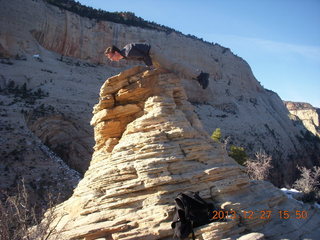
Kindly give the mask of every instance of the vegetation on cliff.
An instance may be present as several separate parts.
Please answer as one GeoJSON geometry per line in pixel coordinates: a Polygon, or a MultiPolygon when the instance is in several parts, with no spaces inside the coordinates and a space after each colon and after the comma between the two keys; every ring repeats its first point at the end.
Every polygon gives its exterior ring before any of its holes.
{"type": "Polygon", "coordinates": [[[315,166],[311,169],[309,169],[305,167],[299,167],[298,165],[298,169],[301,173],[301,176],[293,185],[294,188],[302,192],[303,193],[302,200],[302,201],[307,202],[316,202],[320,203],[320,167],[316,166],[315,166]]]}
{"type": "Polygon", "coordinates": [[[162,31],[169,33],[174,32],[178,32],[171,28],[152,22],[147,21],[140,17],[135,16],[135,14],[131,12],[110,12],[99,9],[98,10],[91,7],[85,6],[76,1],[72,0],[46,0],[46,2],[59,7],[75,13],[83,17],[86,17],[90,19],[95,19],[99,21],[109,21],[117,23],[145,28],[162,31]]]}
{"type": "MultiPolygon", "coordinates": [[[[137,16],[132,12],[110,12],[99,9],[95,9],[89,6],[85,6],[78,2],[73,0],[44,0],[47,2],[58,7],[75,13],[83,17],[86,17],[90,19],[95,19],[99,21],[108,21],[121,24],[126,24],[124,25],[139,27],[164,32],[168,34],[174,32],[179,34],[183,34],[181,32],[169,27],[159,24],[145,20],[142,18],[137,16]]],[[[190,34],[185,35],[190,38],[204,42],[209,44],[213,44],[195,36],[190,34]]],[[[223,49],[223,53],[231,50],[229,48],[225,48],[221,46],[223,49]]]]}

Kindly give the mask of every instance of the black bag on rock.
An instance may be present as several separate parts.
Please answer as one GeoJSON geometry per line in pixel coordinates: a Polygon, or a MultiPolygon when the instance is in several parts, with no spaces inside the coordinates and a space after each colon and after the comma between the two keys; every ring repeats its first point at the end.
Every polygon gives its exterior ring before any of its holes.
{"type": "Polygon", "coordinates": [[[188,237],[191,232],[192,234],[193,240],[195,239],[193,228],[201,226],[210,223],[213,216],[213,211],[214,207],[212,203],[208,203],[199,196],[198,192],[184,192],[179,194],[175,199],[175,212],[171,226],[174,231],[174,237],[177,237],[179,239],[184,239],[188,237]]]}

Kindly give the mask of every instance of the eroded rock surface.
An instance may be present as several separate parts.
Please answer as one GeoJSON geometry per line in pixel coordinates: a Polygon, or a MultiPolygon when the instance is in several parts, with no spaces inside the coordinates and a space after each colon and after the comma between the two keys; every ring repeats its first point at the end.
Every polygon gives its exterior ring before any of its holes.
{"type": "Polygon", "coordinates": [[[90,135],[75,122],[61,115],[57,114],[54,114],[46,116],[40,117],[32,121],[30,119],[29,124],[30,130],[38,137],[54,152],[67,163],[67,165],[81,173],[83,173],[87,170],[88,166],[88,159],[90,159],[92,154],[91,141],[90,135]]]}
{"type": "Polygon", "coordinates": [[[172,239],[171,223],[174,210],[174,198],[179,192],[188,190],[199,191],[201,196],[213,202],[222,209],[236,212],[237,217],[224,222],[215,222],[196,229],[197,239],[210,240],[227,238],[232,239],[245,235],[249,239],[263,239],[263,235],[271,239],[279,239],[283,237],[294,239],[319,234],[320,215],[318,210],[300,205],[295,200],[288,200],[282,192],[267,182],[250,181],[241,166],[228,156],[223,146],[212,141],[204,130],[187,97],[180,79],[175,75],[160,69],[150,71],[138,66],[108,79],[101,88],[99,102],[94,108],[94,115],[90,124],[94,125],[96,145],[89,169],[75,190],[73,196],[55,209],[57,215],[51,226],[54,230],[49,239],[79,239],[138,240],[172,239]],[[280,219],[278,212],[280,211],[288,211],[294,216],[296,210],[308,212],[308,219],[280,219]],[[273,215],[268,218],[263,218],[260,211],[269,211],[273,215]],[[254,216],[250,219],[245,211],[252,211],[254,216]],[[251,238],[248,232],[255,232],[251,238]]]}

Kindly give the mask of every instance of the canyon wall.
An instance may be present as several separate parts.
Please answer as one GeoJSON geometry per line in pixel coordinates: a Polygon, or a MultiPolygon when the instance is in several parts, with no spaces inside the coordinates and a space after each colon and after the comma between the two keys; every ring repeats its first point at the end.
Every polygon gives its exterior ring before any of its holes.
{"type": "Polygon", "coordinates": [[[310,104],[306,103],[295,102],[287,101],[285,102],[284,102],[287,108],[292,115],[298,118],[297,120],[300,120],[307,130],[311,132],[314,135],[320,137],[320,109],[314,107],[310,104]]]}
{"type": "Polygon", "coordinates": [[[126,61],[117,64],[107,62],[103,54],[106,47],[112,44],[118,45],[120,47],[130,42],[147,42],[162,47],[171,54],[181,59],[201,66],[211,74],[209,86],[205,91],[195,82],[187,79],[182,80],[189,101],[195,106],[195,110],[207,133],[211,134],[216,128],[220,128],[224,138],[230,136],[231,144],[245,147],[246,151],[252,155],[261,148],[273,157],[273,166],[272,179],[277,185],[290,184],[297,178],[296,165],[303,165],[310,167],[314,165],[319,165],[318,145],[310,147],[310,144],[301,144],[300,139],[304,137],[288,116],[288,111],[277,94],[263,88],[255,78],[248,64],[241,58],[235,55],[228,49],[216,44],[210,44],[189,38],[181,34],[173,32],[169,34],[162,32],[108,22],[85,18],[39,0],[19,0],[7,1],[1,0],[0,31],[0,49],[3,57],[39,54],[44,54],[46,49],[64,56],[68,56],[89,61],[93,63],[105,64],[122,69],[129,66],[126,61]]]}

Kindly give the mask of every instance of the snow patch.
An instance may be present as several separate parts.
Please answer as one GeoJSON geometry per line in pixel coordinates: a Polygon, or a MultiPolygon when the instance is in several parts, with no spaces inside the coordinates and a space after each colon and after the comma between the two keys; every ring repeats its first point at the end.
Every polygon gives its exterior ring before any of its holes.
{"type": "Polygon", "coordinates": [[[282,189],[280,189],[288,198],[293,199],[301,204],[305,204],[301,201],[297,200],[297,199],[301,198],[302,194],[301,192],[295,189],[280,188],[282,189]]]}

